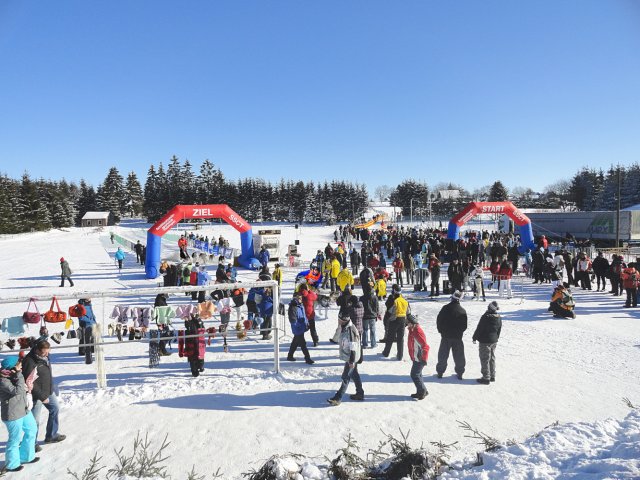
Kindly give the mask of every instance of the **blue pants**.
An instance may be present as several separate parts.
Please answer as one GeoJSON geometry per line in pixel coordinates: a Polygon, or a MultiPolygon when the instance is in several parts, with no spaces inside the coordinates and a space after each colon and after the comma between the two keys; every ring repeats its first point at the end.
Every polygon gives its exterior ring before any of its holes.
{"type": "Polygon", "coordinates": [[[376,317],[371,319],[364,319],[363,322],[362,347],[367,347],[369,342],[369,337],[370,339],[372,348],[376,347],[377,343],[376,336],[376,317]]]}
{"type": "Polygon", "coordinates": [[[341,378],[343,380],[339,389],[335,394],[335,398],[341,399],[345,393],[351,379],[353,379],[356,389],[356,394],[364,395],[362,383],[357,367],[359,366],[356,363],[351,369],[348,362],[346,362],[344,368],[341,378]]]}
{"type": "Polygon", "coordinates": [[[418,394],[423,394],[427,392],[426,387],[422,378],[422,373],[425,366],[427,362],[419,361],[414,361],[411,369],[410,376],[416,387],[418,394]]]}
{"type": "Polygon", "coordinates": [[[59,421],[58,423],[59,407],[58,400],[56,395],[52,393],[48,398],[49,402],[45,404],[40,401],[36,401],[32,410],[33,415],[37,425],[39,421],[41,412],[43,407],[47,409],[49,413],[47,422],[45,438],[47,440],[56,438],[58,435],[58,431],[59,421]]]}
{"type": "Polygon", "coordinates": [[[8,437],[5,454],[5,467],[8,469],[14,469],[18,467],[23,463],[29,462],[33,460],[35,456],[35,443],[37,432],[37,424],[32,413],[30,412],[23,417],[17,420],[9,421],[4,421],[8,431],[8,437]]]}

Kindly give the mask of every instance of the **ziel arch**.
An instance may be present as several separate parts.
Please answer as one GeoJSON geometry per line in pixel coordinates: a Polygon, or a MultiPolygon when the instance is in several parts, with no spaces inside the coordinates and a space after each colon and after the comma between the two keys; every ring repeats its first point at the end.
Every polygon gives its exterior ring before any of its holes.
{"type": "Polygon", "coordinates": [[[161,240],[164,235],[179,222],[185,219],[192,219],[197,218],[201,219],[216,218],[223,219],[240,233],[241,243],[241,254],[238,258],[238,263],[245,268],[254,268],[260,263],[254,256],[252,230],[251,225],[226,204],[216,204],[212,205],[177,205],[161,218],[147,231],[147,252],[145,264],[146,277],[152,279],[158,277],[161,258],[161,240]]]}

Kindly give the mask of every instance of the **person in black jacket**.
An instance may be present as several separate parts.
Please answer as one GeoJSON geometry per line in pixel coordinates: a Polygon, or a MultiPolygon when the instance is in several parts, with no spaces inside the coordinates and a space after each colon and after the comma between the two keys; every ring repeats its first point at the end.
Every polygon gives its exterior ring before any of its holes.
{"type": "Polygon", "coordinates": [[[376,322],[379,317],[379,305],[377,297],[374,293],[369,290],[369,291],[359,298],[364,308],[363,323],[362,346],[364,348],[368,348],[369,340],[370,338],[371,348],[375,348],[377,344],[376,335],[376,322]]]}
{"type": "Polygon", "coordinates": [[[463,282],[464,274],[462,266],[459,261],[458,258],[454,258],[450,264],[447,271],[448,278],[450,282],[451,289],[454,291],[458,290],[461,291],[463,290],[462,286],[463,282]]]}
{"type": "Polygon", "coordinates": [[[606,276],[610,266],[609,261],[603,256],[603,252],[599,251],[597,256],[592,263],[592,267],[597,280],[597,287],[596,291],[605,291],[606,285],[606,276]],[[602,288],[599,286],[602,282],[602,288]]]}
{"type": "Polygon", "coordinates": [[[488,306],[487,310],[482,316],[472,337],[474,344],[479,341],[479,352],[482,377],[477,379],[478,383],[488,385],[495,380],[495,350],[501,331],[502,322],[499,313],[498,315],[499,305],[493,300],[488,306]]]}
{"type": "Polygon", "coordinates": [[[37,342],[35,346],[28,355],[24,357],[22,373],[26,381],[30,377],[33,371],[37,369],[37,377],[33,383],[32,391],[33,405],[32,412],[37,423],[39,420],[40,414],[43,407],[47,409],[49,413],[46,429],[45,439],[45,443],[55,443],[63,441],[67,436],[58,433],[59,423],[59,406],[58,401],[53,389],[53,382],[51,366],[49,358],[50,346],[49,342],[43,339],[37,342]]]}
{"type": "Polygon", "coordinates": [[[437,329],[441,336],[441,341],[438,353],[438,361],[436,367],[437,377],[441,379],[446,369],[450,351],[452,351],[457,376],[460,381],[463,377],[466,363],[462,338],[464,332],[467,328],[467,315],[465,309],[460,305],[460,301],[463,296],[462,292],[456,290],[451,297],[451,302],[443,307],[439,313],[437,319],[437,329]]]}

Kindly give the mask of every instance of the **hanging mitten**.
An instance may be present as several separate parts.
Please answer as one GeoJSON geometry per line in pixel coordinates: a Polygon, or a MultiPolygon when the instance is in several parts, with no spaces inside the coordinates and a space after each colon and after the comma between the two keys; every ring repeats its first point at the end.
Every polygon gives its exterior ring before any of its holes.
{"type": "Polygon", "coordinates": [[[251,329],[252,325],[252,321],[250,320],[245,320],[243,321],[244,329],[247,330],[251,329]]]}
{"type": "Polygon", "coordinates": [[[135,329],[132,327],[130,327],[129,330],[129,334],[128,339],[130,340],[134,340],[135,336],[135,329]]]}
{"type": "Polygon", "coordinates": [[[108,326],[108,334],[109,336],[113,336],[114,334],[114,326],[111,322],[108,326]]]}
{"type": "Polygon", "coordinates": [[[61,333],[57,332],[59,333],[55,333],[50,337],[52,341],[53,341],[58,344],[62,343],[61,342],[62,337],[61,333]]]}
{"type": "Polygon", "coordinates": [[[122,341],[122,326],[121,324],[117,324],[116,327],[116,335],[119,341],[122,341]]]}
{"type": "Polygon", "coordinates": [[[16,344],[16,340],[12,338],[5,343],[5,344],[8,348],[12,350],[15,348],[16,344]]]}

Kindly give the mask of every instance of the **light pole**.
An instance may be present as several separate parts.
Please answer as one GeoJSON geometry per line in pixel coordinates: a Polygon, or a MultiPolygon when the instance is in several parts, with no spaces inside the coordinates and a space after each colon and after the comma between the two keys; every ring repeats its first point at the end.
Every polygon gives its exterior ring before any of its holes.
{"type": "Polygon", "coordinates": [[[617,174],[617,201],[616,224],[616,248],[620,248],[620,216],[621,198],[620,200],[621,192],[621,183],[620,170],[620,166],[618,163],[617,174]]]}

